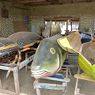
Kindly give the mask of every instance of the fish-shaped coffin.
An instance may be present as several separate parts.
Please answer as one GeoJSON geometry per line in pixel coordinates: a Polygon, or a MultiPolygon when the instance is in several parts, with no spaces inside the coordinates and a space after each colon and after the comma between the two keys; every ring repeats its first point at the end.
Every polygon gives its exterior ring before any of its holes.
{"type": "Polygon", "coordinates": [[[13,34],[8,37],[10,39],[15,42],[19,45],[19,48],[23,48],[23,47],[32,43],[38,40],[41,40],[42,38],[39,34],[32,32],[25,32],[21,31],[23,32],[18,32],[13,34]]]}
{"type": "Polygon", "coordinates": [[[18,44],[7,38],[0,38],[0,63],[4,62],[8,62],[10,60],[14,59],[16,53],[17,55],[18,51],[18,44]]]}
{"type": "Polygon", "coordinates": [[[54,36],[53,36],[49,38],[43,39],[39,45],[35,54],[34,57],[31,67],[32,76],[35,78],[40,78],[50,76],[54,74],[59,71],[66,57],[66,52],[60,48],[60,47],[57,42],[57,39],[63,36],[59,35],[56,35],[54,36]]]}

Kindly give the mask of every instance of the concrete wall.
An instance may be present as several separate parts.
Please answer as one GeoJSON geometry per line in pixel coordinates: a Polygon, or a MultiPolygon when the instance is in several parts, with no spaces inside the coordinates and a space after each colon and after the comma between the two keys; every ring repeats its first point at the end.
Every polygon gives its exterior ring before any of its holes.
{"type": "MultiPolygon", "coordinates": [[[[44,24],[44,20],[43,17],[52,16],[71,16],[80,17],[80,31],[84,31],[84,29],[88,29],[91,28],[92,30],[93,26],[93,22],[95,18],[95,2],[93,3],[83,3],[73,4],[57,5],[40,6],[36,7],[31,7],[31,10],[30,10],[23,9],[27,7],[25,5],[24,8],[15,8],[11,6],[13,5],[7,2],[5,5],[6,5],[6,7],[9,11],[9,18],[2,18],[0,14],[0,36],[2,36],[6,37],[15,32],[14,28],[13,21],[24,21],[24,17],[28,15],[29,16],[31,16],[31,25],[27,28],[30,28],[30,31],[35,32],[37,31],[38,33],[40,30],[40,26],[41,28],[44,24]]],[[[0,11],[2,7],[2,6],[1,2],[0,5],[0,11]]]]}
{"type": "Polygon", "coordinates": [[[72,4],[58,5],[50,5],[46,6],[34,7],[31,8],[31,16],[35,16],[41,18],[45,17],[46,16],[71,16],[80,17],[80,31],[83,31],[85,29],[93,28],[92,23],[93,25],[93,21],[95,21],[94,18],[95,20],[95,2],[93,3],[84,3],[72,4]]]}
{"type": "Polygon", "coordinates": [[[44,19],[42,18],[35,18],[37,19],[31,18],[31,32],[36,32],[40,34],[41,32],[41,30],[44,26],[44,19]]]}

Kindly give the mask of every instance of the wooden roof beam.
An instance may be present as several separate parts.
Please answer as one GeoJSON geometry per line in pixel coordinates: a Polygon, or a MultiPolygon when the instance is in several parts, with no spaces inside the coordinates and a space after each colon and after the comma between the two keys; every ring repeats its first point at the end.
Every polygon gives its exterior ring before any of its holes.
{"type": "Polygon", "coordinates": [[[87,2],[93,2],[95,0],[72,0],[72,3],[76,3],[87,2]]]}
{"type": "Polygon", "coordinates": [[[16,2],[20,3],[24,3],[22,4],[29,3],[34,3],[45,2],[47,0],[19,0],[16,2]]]}

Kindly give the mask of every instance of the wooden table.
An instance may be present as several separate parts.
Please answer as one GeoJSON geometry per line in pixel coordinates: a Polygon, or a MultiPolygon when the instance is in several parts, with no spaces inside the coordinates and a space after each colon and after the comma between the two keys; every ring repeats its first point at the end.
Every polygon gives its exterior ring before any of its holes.
{"type": "MultiPolygon", "coordinates": [[[[12,71],[13,73],[14,81],[15,89],[15,93],[13,94],[14,93],[6,90],[5,90],[1,88],[0,92],[1,91],[2,93],[2,91],[7,93],[8,92],[9,93],[10,92],[10,95],[18,95],[20,94],[19,79],[18,75],[18,71],[24,67],[28,65],[27,64],[31,62],[33,59],[33,55],[29,57],[24,60],[25,61],[20,62],[20,64],[15,64],[11,65],[6,63],[7,64],[1,63],[0,62],[1,66],[0,64],[0,70],[12,71]]],[[[2,83],[0,78],[0,87],[2,87],[2,83]]]]}

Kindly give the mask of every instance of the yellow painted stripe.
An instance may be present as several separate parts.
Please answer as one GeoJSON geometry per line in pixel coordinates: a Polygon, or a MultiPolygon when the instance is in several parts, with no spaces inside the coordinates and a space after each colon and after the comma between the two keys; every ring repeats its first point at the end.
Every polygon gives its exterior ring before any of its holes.
{"type": "Polygon", "coordinates": [[[9,45],[0,47],[0,50],[4,50],[10,48],[17,47],[19,45],[17,44],[13,44],[9,45]]]}

